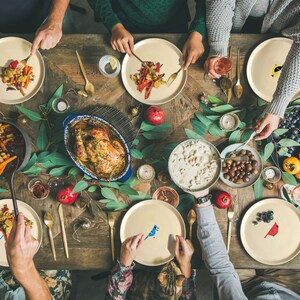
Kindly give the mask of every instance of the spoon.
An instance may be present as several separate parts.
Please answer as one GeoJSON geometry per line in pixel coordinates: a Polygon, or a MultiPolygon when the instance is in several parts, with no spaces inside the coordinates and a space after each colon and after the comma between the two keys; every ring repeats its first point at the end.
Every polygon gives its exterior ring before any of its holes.
{"type": "Polygon", "coordinates": [[[237,79],[236,83],[234,87],[234,92],[235,96],[239,99],[242,96],[243,92],[243,87],[240,82],[240,50],[238,47],[237,52],[237,79]]]}
{"type": "Polygon", "coordinates": [[[219,81],[219,85],[222,90],[227,97],[227,91],[231,89],[233,85],[232,80],[226,76],[222,76],[219,81]]]}
{"type": "Polygon", "coordinates": [[[94,85],[90,82],[89,81],[87,78],[87,77],[84,66],[83,65],[80,57],[76,49],[76,53],[79,64],[81,70],[86,83],[85,84],[85,90],[89,96],[93,96],[94,94],[94,85]]]}
{"type": "Polygon", "coordinates": [[[17,156],[15,159],[8,163],[4,170],[3,175],[5,177],[10,189],[12,199],[14,210],[14,212],[16,220],[17,220],[19,214],[17,202],[15,194],[14,185],[14,176],[16,171],[19,164],[19,160],[17,156]]]}
{"type": "Polygon", "coordinates": [[[187,218],[189,225],[189,239],[192,240],[192,227],[195,222],[197,218],[196,217],[196,211],[195,213],[194,209],[191,209],[188,214],[187,217],[187,218]]]}
{"type": "Polygon", "coordinates": [[[166,85],[169,87],[174,81],[177,77],[177,76],[182,69],[182,65],[180,68],[180,69],[171,75],[170,76],[167,81],[166,85]]]}
{"type": "Polygon", "coordinates": [[[45,224],[48,228],[50,243],[53,255],[54,260],[56,261],[56,252],[53,237],[52,231],[53,223],[53,219],[50,213],[50,212],[47,211],[44,216],[44,222],[45,224]]]}
{"type": "Polygon", "coordinates": [[[243,162],[247,162],[249,161],[249,157],[246,155],[242,155],[244,156],[231,157],[233,158],[227,157],[221,157],[217,159],[222,161],[226,160],[230,160],[243,162]]]}

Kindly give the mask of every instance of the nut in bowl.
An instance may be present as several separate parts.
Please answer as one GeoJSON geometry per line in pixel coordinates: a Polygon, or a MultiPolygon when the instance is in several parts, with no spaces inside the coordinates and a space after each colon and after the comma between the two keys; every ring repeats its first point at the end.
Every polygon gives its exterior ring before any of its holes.
{"type": "Polygon", "coordinates": [[[261,174],[262,170],[262,160],[258,152],[250,146],[246,145],[236,152],[234,151],[243,144],[238,143],[230,145],[224,149],[221,153],[221,158],[230,158],[222,162],[222,170],[220,178],[224,183],[231,187],[238,188],[247,187],[253,185],[257,181],[261,174]],[[248,156],[249,160],[247,161],[238,161],[230,160],[231,156],[233,158],[238,156],[248,156]]]}
{"type": "Polygon", "coordinates": [[[214,185],[220,176],[221,166],[220,155],[216,147],[207,141],[196,139],[189,139],[178,145],[171,153],[168,163],[168,167],[170,175],[175,184],[187,192],[192,192],[204,190],[214,185]]]}

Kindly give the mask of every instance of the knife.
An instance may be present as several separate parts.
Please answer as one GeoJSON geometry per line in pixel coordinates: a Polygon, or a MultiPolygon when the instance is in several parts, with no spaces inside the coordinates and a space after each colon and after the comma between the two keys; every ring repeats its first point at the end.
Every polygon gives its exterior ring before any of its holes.
{"type": "MultiPolygon", "coordinates": [[[[229,103],[232,97],[232,88],[229,88],[227,91],[227,103],[229,103]]],[[[232,82],[232,70],[231,68],[227,75],[227,76],[232,82]]],[[[228,55],[231,60],[232,60],[232,48],[230,45],[229,50],[229,55],[228,55]]]]}
{"type": "Polygon", "coordinates": [[[59,208],[58,209],[59,215],[61,226],[62,235],[63,239],[64,246],[66,257],[69,258],[68,246],[67,241],[65,229],[64,220],[63,209],[62,204],[59,204],[59,208]]]}

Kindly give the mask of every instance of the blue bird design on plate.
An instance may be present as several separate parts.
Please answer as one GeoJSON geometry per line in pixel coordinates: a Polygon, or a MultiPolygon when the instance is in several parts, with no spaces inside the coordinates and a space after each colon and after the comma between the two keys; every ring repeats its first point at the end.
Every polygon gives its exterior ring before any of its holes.
{"type": "Polygon", "coordinates": [[[149,237],[154,237],[154,239],[157,232],[159,229],[160,228],[156,225],[154,225],[152,229],[149,233],[144,239],[145,240],[149,237]]]}

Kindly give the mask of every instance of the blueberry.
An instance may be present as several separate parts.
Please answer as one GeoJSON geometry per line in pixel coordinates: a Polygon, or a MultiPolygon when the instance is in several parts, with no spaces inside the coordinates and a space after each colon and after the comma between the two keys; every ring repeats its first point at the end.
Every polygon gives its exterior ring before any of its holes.
{"type": "Polygon", "coordinates": [[[253,222],[252,221],[253,225],[258,225],[258,222],[254,221],[253,222]]]}
{"type": "Polygon", "coordinates": [[[257,217],[261,217],[261,213],[259,212],[255,215],[257,215],[257,217]]]}
{"type": "Polygon", "coordinates": [[[266,219],[265,221],[266,223],[270,223],[272,221],[270,219],[266,219]]]}
{"type": "Polygon", "coordinates": [[[261,218],[257,217],[256,220],[257,222],[261,222],[263,220],[261,218]]]}

